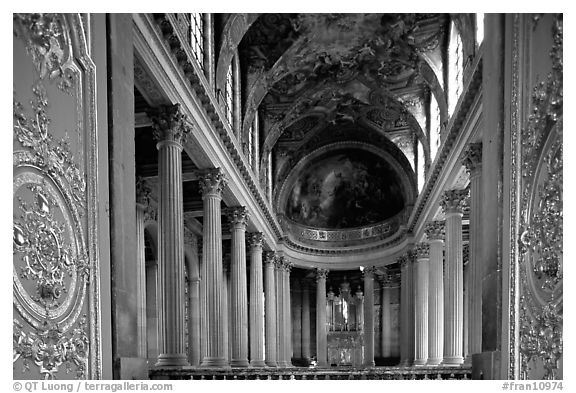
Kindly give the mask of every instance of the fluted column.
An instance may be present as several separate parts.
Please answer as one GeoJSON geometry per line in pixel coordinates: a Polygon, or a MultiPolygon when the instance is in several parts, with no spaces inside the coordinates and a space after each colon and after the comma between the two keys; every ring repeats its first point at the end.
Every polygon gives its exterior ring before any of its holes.
{"type": "Polygon", "coordinates": [[[469,313],[468,328],[468,350],[470,354],[477,354],[482,352],[482,267],[480,263],[480,255],[481,251],[479,247],[481,232],[480,224],[481,220],[482,192],[481,188],[482,180],[482,143],[474,143],[469,145],[464,158],[463,163],[466,167],[470,178],[470,213],[469,236],[469,268],[468,307],[469,313]]]}
{"type": "Polygon", "coordinates": [[[413,343],[414,339],[413,319],[413,296],[412,273],[412,261],[408,253],[399,258],[399,262],[401,266],[401,302],[400,306],[401,322],[401,366],[408,366],[412,364],[414,357],[414,347],[413,343]]]}
{"type": "Polygon", "coordinates": [[[187,259],[188,281],[188,360],[191,366],[199,366],[201,361],[200,346],[201,348],[200,325],[200,280],[197,273],[198,255],[198,249],[197,236],[190,231],[185,229],[185,244],[189,246],[190,252],[189,258],[187,259]]]}
{"type": "Polygon", "coordinates": [[[276,314],[275,265],[275,254],[272,252],[266,252],[265,257],[265,278],[264,282],[265,298],[265,362],[268,367],[277,367],[277,347],[276,342],[277,337],[276,314]]]}
{"type": "Polygon", "coordinates": [[[277,361],[278,367],[287,367],[286,360],[286,343],[285,339],[286,333],[286,327],[284,307],[285,306],[284,297],[285,293],[284,289],[285,281],[284,283],[283,269],[284,261],[282,255],[277,255],[275,259],[276,298],[276,324],[278,333],[278,337],[276,341],[277,351],[277,361]]]}
{"type": "Polygon", "coordinates": [[[186,344],[184,310],[184,287],[185,283],[184,270],[183,239],[183,211],[181,154],[183,140],[191,130],[186,123],[185,115],[181,111],[179,105],[171,105],[158,108],[150,113],[154,130],[154,136],[157,141],[158,156],[159,202],[158,216],[159,222],[158,238],[159,271],[163,291],[160,323],[161,333],[160,353],[156,366],[184,366],[188,365],[185,349],[186,344]]]}
{"type": "Polygon", "coordinates": [[[428,320],[429,337],[428,342],[428,365],[438,365],[442,362],[443,358],[444,328],[444,293],[443,270],[444,260],[443,256],[445,225],[444,221],[433,221],[426,225],[425,230],[430,247],[429,258],[429,284],[428,307],[429,307],[428,320]]]}
{"type": "Polygon", "coordinates": [[[322,269],[317,269],[316,278],[317,285],[316,308],[316,320],[317,364],[318,367],[328,367],[327,341],[326,322],[326,281],[328,270],[322,269]]]}
{"type": "Polygon", "coordinates": [[[391,344],[392,340],[391,313],[391,281],[388,270],[384,267],[385,274],[380,282],[381,286],[381,353],[383,358],[392,357],[391,344]]]}
{"type": "Polygon", "coordinates": [[[444,356],[443,365],[458,365],[463,363],[463,272],[462,249],[462,214],[464,202],[468,192],[464,190],[450,190],[444,192],[441,205],[446,217],[446,244],[445,283],[445,291],[444,356]]]}
{"type": "Polygon", "coordinates": [[[264,354],[264,314],[263,283],[262,253],[263,237],[262,232],[248,233],[248,242],[250,249],[250,322],[249,326],[250,342],[250,365],[253,367],[265,367],[264,354]]]}
{"type": "Polygon", "coordinates": [[[149,192],[149,188],[143,184],[142,180],[138,179],[136,185],[136,228],[137,250],[137,286],[138,303],[137,316],[138,320],[137,324],[138,328],[138,352],[140,357],[146,358],[148,354],[147,347],[147,320],[146,307],[147,303],[146,296],[146,269],[145,246],[145,233],[144,228],[148,205],[149,192]]]}
{"type": "Polygon", "coordinates": [[[246,258],[246,251],[245,233],[249,217],[248,213],[245,207],[233,207],[228,210],[228,216],[230,224],[231,238],[231,282],[230,286],[231,292],[230,300],[231,320],[231,332],[232,348],[230,365],[233,367],[248,367],[248,302],[246,258]]]}
{"type": "Polygon", "coordinates": [[[285,328],[284,341],[284,363],[286,367],[292,367],[291,359],[292,357],[292,329],[291,306],[290,281],[290,272],[293,265],[283,256],[283,268],[282,273],[284,282],[283,287],[284,294],[283,295],[283,316],[285,328]]]}
{"type": "Polygon", "coordinates": [[[311,330],[310,321],[310,290],[308,280],[303,280],[301,286],[302,284],[302,333],[301,337],[302,341],[302,357],[308,360],[311,358],[310,339],[311,330]]]}
{"type": "Polygon", "coordinates": [[[364,297],[365,301],[364,306],[365,321],[364,338],[364,367],[375,367],[374,356],[374,281],[375,267],[371,266],[365,268],[363,271],[364,287],[364,297]]]}
{"type": "Polygon", "coordinates": [[[428,358],[428,306],[429,284],[429,245],[425,243],[418,243],[415,248],[416,255],[415,270],[415,353],[414,366],[420,366],[426,365],[428,358]]]}
{"type": "Polygon", "coordinates": [[[224,302],[222,289],[223,285],[222,246],[221,215],[221,195],[226,182],[223,174],[219,168],[199,172],[199,176],[204,208],[203,231],[203,269],[206,275],[205,279],[206,297],[206,319],[205,323],[206,331],[206,355],[202,362],[202,367],[227,367],[225,335],[227,335],[223,321],[227,311],[223,307],[224,302]]]}

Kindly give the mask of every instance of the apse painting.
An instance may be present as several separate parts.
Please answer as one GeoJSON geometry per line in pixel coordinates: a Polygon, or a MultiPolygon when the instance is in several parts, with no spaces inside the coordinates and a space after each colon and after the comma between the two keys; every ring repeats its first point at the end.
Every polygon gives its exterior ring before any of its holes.
{"type": "Polygon", "coordinates": [[[404,206],[403,194],[398,176],[386,161],[372,153],[362,150],[339,150],[320,157],[309,165],[303,172],[292,188],[287,202],[286,213],[288,218],[297,223],[311,227],[337,229],[351,228],[373,224],[391,217],[401,211],[404,206]]]}

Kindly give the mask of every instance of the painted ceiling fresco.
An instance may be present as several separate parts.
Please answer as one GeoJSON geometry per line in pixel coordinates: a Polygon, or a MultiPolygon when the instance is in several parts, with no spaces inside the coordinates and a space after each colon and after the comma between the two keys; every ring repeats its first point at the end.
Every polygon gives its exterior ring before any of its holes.
{"type": "Polygon", "coordinates": [[[387,162],[374,154],[363,150],[349,149],[333,151],[316,159],[302,171],[290,192],[286,208],[286,216],[294,222],[311,227],[337,229],[352,228],[376,223],[391,217],[401,211],[405,204],[399,179],[394,171],[387,162]]]}

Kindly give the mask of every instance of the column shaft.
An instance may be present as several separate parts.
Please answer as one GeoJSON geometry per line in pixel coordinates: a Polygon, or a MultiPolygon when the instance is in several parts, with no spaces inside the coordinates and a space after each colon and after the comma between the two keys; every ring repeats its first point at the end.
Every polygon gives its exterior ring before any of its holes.
{"type": "Polygon", "coordinates": [[[292,356],[292,329],[291,306],[290,279],[290,273],[291,265],[288,261],[284,261],[283,271],[283,275],[284,283],[283,288],[284,292],[283,299],[284,304],[283,305],[284,316],[285,332],[284,341],[285,339],[285,351],[284,353],[285,357],[284,359],[286,368],[292,366],[291,360],[292,356]]]}
{"type": "MultiPolygon", "coordinates": [[[[429,332],[429,342],[428,365],[438,365],[442,362],[443,356],[444,328],[444,302],[443,263],[443,241],[440,239],[434,239],[429,236],[430,248],[429,271],[429,312],[428,316],[429,332]]],[[[439,223],[443,226],[445,224],[439,223]]]]}
{"type": "Polygon", "coordinates": [[[218,170],[209,170],[200,174],[200,184],[202,189],[204,209],[203,230],[203,269],[206,273],[205,282],[206,296],[205,300],[206,308],[205,336],[206,344],[206,354],[202,362],[202,367],[227,367],[226,351],[226,335],[224,321],[227,311],[223,306],[225,301],[223,288],[224,284],[222,258],[221,202],[221,193],[225,183],[222,173],[218,170]]]}
{"type": "Polygon", "coordinates": [[[251,259],[250,270],[250,363],[251,367],[263,367],[266,365],[264,359],[264,309],[263,286],[262,249],[262,244],[263,240],[262,233],[252,233],[250,236],[250,255],[251,259]]]}
{"type": "Polygon", "coordinates": [[[326,282],[327,270],[318,269],[317,274],[316,318],[317,365],[324,368],[328,367],[327,341],[326,322],[326,282]]]}
{"type": "Polygon", "coordinates": [[[286,367],[286,355],[285,351],[286,341],[285,342],[286,331],[284,307],[285,306],[284,299],[285,292],[284,291],[284,284],[283,271],[281,257],[277,257],[276,262],[275,278],[276,280],[276,324],[278,332],[278,339],[276,340],[277,350],[277,361],[278,367],[286,367]]]}
{"type": "Polygon", "coordinates": [[[444,328],[444,359],[443,363],[447,365],[458,365],[463,363],[463,271],[462,248],[462,209],[466,192],[457,190],[445,191],[443,203],[446,219],[446,246],[445,283],[445,302],[444,315],[445,319],[444,328]]]}
{"type": "Polygon", "coordinates": [[[146,270],[144,229],[145,213],[144,208],[139,204],[136,205],[136,211],[137,250],[137,285],[138,303],[137,316],[139,357],[146,358],[147,356],[147,346],[146,295],[146,270]]]}
{"type": "Polygon", "coordinates": [[[200,327],[201,323],[200,296],[200,278],[198,274],[198,253],[197,236],[189,232],[186,236],[189,253],[188,263],[187,267],[188,271],[188,354],[188,360],[191,366],[199,366],[201,361],[201,344],[200,327]]]}
{"type": "Polygon", "coordinates": [[[375,367],[374,356],[374,279],[375,267],[369,267],[364,269],[364,309],[365,317],[364,328],[365,326],[364,335],[364,367],[375,367]]]}
{"type": "Polygon", "coordinates": [[[428,360],[428,308],[429,276],[429,244],[419,243],[416,248],[417,257],[415,265],[415,354],[414,365],[421,366],[425,365],[428,360]]]}
{"type": "Polygon", "coordinates": [[[401,266],[401,288],[400,311],[400,346],[401,358],[400,363],[403,367],[409,365],[409,342],[408,344],[409,336],[409,303],[408,270],[408,261],[406,257],[402,255],[399,259],[401,266]]]}
{"type": "Polygon", "coordinates": [[[248,360],[248,312],[246,258],[246,251],[245,232],[248,219],[248,215],[245,207],[236,207],[229,210],[229,220],[231,223],[231,232],[232,236],[231,243],[232,250],[231,259],[230,307],[231,315],[231,332],[232,348],[230,365],[233,367],[246,367],[249,365],[248,360]]]}
{"type": "Polygon", "coordinates": [[[391,290],[390,283],[385,280],[383,280],[381,284],[381,290],[382,294],[381,303],[381,353],[383,358],[387,358],[392,356],[391,344],[392,344],[391,307],[391,290]]]}
{"type": "Polygon", "coordinates": [[[311,356],[310,341],[311,337],[310,336],[311,333],[310,328],[310,291],[309,286],[307,281],[302,284],[302,345],[302,357],[309,360],[311,356]]]}
{"type": "Polygon", "coordinates": [[[273,253],[267,253],[265,263],[265,278],[264,282],[265,298],[265,362],[267,366],[274,367],[278,367],[277,358],[277,348],[276,341],[277,337],[276,312],[275,266],[273,253]]]}
{"type": "Polygon", "coordinates": [[[184,285],[183,225],[181,162],[182,145],[172,140],[163,140],[157,144],[159,152],[159,229],[158,233],[159,241],[159,270],[163,291],[160,323],[161,329],[161,346],[157,366],[184,366],[188,364],[185,352],[184,285]]]}

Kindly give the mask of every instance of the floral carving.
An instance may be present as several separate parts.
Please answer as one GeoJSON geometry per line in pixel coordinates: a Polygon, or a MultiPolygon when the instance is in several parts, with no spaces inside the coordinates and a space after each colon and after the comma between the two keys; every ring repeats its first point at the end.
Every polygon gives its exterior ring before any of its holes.
{"type": "Polygon", "coordinates": [[[426,224],[425,229],[428,241],[441,240],[442,242],[445,238],[445,221],[433,221],[426,224]]]}
{"type": "Polygon", "coordinates": [[[223,172],[218,168],[210,169],[199,171],[199,182],[202,194],[204,196],[211,194],[220,196],[223,190],[226,185],[227,181],[223,172]]]}
{"type": "Polygon", "coordinates": [[[471,143],[468,147],[463,156],[462,163],[466,168],[469,174],[471,174],[481,168],[482,158],[482,143],[471,143]]]}
{"type": "Polygon", "coordinates": [[[260,247],[262,247],[264,241],[264,237],[263,233],[259,232],[255,232],[251,233],[247,233],[247,241],[251,248],[260,247]]]}
{"type": "Polygon", "coordinates": [[[55,379],[61,365],[64,364],[67,375],[75,369],[77,378],[85,379],[88,366],[89,340],[86,334],[86,316],[83,316],[76,327],[67,334],[55,323],[45,320],[43,326],[38,332],[26,332],[21,323],[16,318],[13,322],[13,363],[22,358],[24,372],[30,369],[29,361],[34,362],[45,379],[55,379]]]}
{"type": "Polygon", "coordinates": [[[469,195],[469,190],[448,190],[443,193],[440,204],[444,213],[451,213],[455,212],[459,213],[463,213],[466,203],[466,201],[469,195]]]}
{"type": "Polygon", "coordinates": [[[414,249],[415,254],[417,259],[422,259],[429,258],[429,255],[430,247],[428,243],[417,243],[414,249]]]}
{"type": "Polygon", "coordinates": [[[67,92],[74,82],[73,76],[66,65],[69,61],[70,56],[69,43],[69,39],[63,26],[65,22],[60,14],[40,13],[33,13],[31,14],[14,14],[14,22],[16,34],[24,39],[27,51],[31,57],[41,80],[49,79],[62,78],[58,86],[62,90],[67,92]]]}
{"type": "Polygon", "coordinates": [[[37,296],[33,297],[34,301],[40,302],[44,307],[52,309],[60,304],[58,300],[66,290],[65,277],[71,277],[77,269],[86,268],[86,264],[79,260],[74,260],[74,253],[70,245],[65,244],[65,225],[56,219],[54,212],[57,205],[55,201],[37,185],[28,185],[28,189],[33,193],[35,202],[33,206],[18,196],[19,208],[22,213],[19,220],[14,222],[13,235],[14,252],[21,252],[24,265],[20,267],[20,278],[34,281],[36,285],[37,296]]]}
{"type": "Polygon", "coordinates": [[[321,280],[326,280],[327,277],[329,272],[327,269],[323,269],[320,268],[316,269],[316,280],[317,282],[321,280]]]}
{"type": "Polygon", "coordinates": [[[187,122],[187,116],[182,111],[179,104],[175,104],[173,105],[161,105],[160,107],[152,109],[149,114],[153,124],[153,134],[155,139],[160,142],[167,140],[179,143],[184,142],[191,130],[187,122]]]}
{"type": "Polygon", "coordinates": [[[243,206],[235,206],[237,207],[232,207],[228,209],[227,214],[228,212],[228,218],[231,226],[231,230],[238,226],[239,226],[245,229],[248,223],[249,218],[249,214],[247,209],[243,206]]]}
{"type": "Polygon", "coordinates": [[[563,323],[562,288],[563,270],[562,266],[563,252],[563,152],[562,138],[563,128],[563,77],[562,48],[563,42],[562,15],[557,15],[553,22],[553,45],[550,55],[552,62],[552,69],[545,81],[540,82],[535,86],[532,98],[532,110],[525,128],[521,131],[521,186],[522,194],[520,216],[519,256],[520,268],[520,310],[519,315],[521,367],[523,378],[534,379],[535,375],[531,366],[541,365],[544,371],[543,379],[557,379],[558,362],[563,355],[563,340],[562,329],[563,323]]]}
{"type": "Polygon", "coordinates": [[[55,141],[49,131],[50,120],[46,113],[48,102],[45,89],[42,84],[36,83],[32,89],[35,99],[30,102],[34,115],[33,119],[28,118],[21,103],[15,100],[13,102],[13,128],[15,137],[24,146],[32,149],[37,159],[37,165],[46,170],[49,176],[61,177],[66,180],[71,189],[74,202],[84,208],[86,197],[86,185],[83,173],[79,169],[74,159],[68,140],[55,141]]]}

